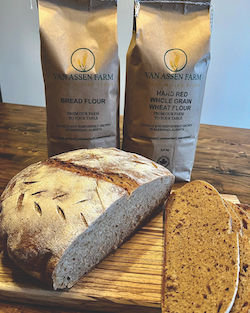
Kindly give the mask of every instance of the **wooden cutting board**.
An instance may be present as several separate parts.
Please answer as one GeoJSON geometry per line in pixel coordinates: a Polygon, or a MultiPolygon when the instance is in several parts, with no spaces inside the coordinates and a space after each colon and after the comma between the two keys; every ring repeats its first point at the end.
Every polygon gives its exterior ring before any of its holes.
{"type": "MultiPolygon", "coordinates": [[[[161,284],[161,276],[163,256],[163,224],[162,211],[155,216],[131,238],[113,253],[104,259],[97,267],[84,277],[74,287],[67,291],[56,291],[50,290],[20,270],[1,252],[0,257],[0,298],[10,301],[50,305],[74,308],[90,312],[91,311],[124,312],[134,313],[143,312],[145,313],[160,312],[161,284]]],[[[223,195],[224,198],[235,203],[239,203],[238,198],[232,195],[223,195]]]]}

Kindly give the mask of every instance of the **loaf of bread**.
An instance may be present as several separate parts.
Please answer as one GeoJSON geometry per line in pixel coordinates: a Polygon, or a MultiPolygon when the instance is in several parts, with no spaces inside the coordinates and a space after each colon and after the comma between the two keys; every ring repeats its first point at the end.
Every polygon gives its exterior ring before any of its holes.
{"type": "Polygon", "coordinates": [[[240,225],[236,217],[232,218],[230,212],[226,207],[223,200],[218,192],[208,183],[201,181],[193,181],[172,193],[168,200],[166,207],[164,228],[165,234],[164,268],[162,290],[162,313],[191,313],[195,312],[218,313],[230,312],[235,299],[238,287],[239,275],[239,246],[238,233],[240,225]]]}
{"type": "Polygon", "coordinates": [[[174,182],[174,176],[165,168],[141,156],[116,149],[104,149],[78,150],[59,155],[42,162],[37,163],[26,168],[12,179],[1,196],[0,231],[9,256],[24,270],[33,276],[52,285],[54,289],[69,288],[75,284],[81,276],[88,272],[110,252],[116,248],[158,207],[165,201],[174,182]]]}

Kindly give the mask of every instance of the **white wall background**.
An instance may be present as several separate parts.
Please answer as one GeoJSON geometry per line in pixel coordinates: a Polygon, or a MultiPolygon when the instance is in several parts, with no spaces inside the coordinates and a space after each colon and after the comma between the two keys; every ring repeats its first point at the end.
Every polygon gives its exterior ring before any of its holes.
{"type": "MultiPolygon", "coordinates": [[[[212,59],[210,64],[205,93],[201,123],[250,128],[250,6],[250,0],[213,0],[214,9],[214,22],[211,46],[212,59]]],[[[38,25],[38,16],[34,0],[0,0],[0,84],[2,92],[3,101],[22,104],[37,105],[45,106],[43,82],[41,70],[38,25]],[[32,2],[34,9],[30,8],[32,2]]],[[[119,51],[121,62],[121,112],[123,112],[124,81],[125,77],[125,57],[131,35],[133,7],[133,0],[119,0],[118,7],[118,23],[119,51]]]]}

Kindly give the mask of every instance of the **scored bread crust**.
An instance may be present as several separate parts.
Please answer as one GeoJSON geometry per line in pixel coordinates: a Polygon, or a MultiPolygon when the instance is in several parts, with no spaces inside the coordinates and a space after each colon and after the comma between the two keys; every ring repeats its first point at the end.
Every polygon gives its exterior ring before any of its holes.
{"type": "Polygon", "coordinates": [[[234,231],[231,221],[231,216],[226,208],[222,199],[216,189],[206,182],[200,181],[194,181],[173,192],[169,198],[166,206],[164,226],[164,265],[162,289],[162,313],[201,312],[230,312],[237,292],[239,276],[239,254],[238,233],[234,231]]]}
{"type": "Polygon", "coordinates": [[[15,176],[9,183],[1,196],[0,232],[5,244],[8,254],[20,267],[33,276],[51,285],[56,289],[70,287],[84,274],[94,266],[111,251],[122,243],[148,215],[167,198],[175,177],[165,168],[141,156],[113,148],[107,149],[78,150],[62,154],[51,158],[43,162],[39,162],[28,167],[15,176]],[[95,242],[95,246],[91,246],[91,242],[95,242]],[[110,239],[110,244],[105,242],[110,239]],[[67,260],[69,254],[71,259],[67,260]]]}

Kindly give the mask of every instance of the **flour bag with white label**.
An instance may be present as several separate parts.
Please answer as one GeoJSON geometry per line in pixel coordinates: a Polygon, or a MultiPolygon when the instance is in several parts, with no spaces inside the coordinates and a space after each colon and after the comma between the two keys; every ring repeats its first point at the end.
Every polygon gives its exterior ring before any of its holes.
{"type": "Polygon", "coordinates": [[[138,153],[150,158],[166,167],[175,175],[177,180],[189,181],[193,165],[200,123],[200,118],[207,71],[210,58],[210,18],[209,14],[210,2],[202,0],[198,1],[169,1],[165,0],[157,1],[135,0],[135,10],[133,34],[127,57],[127,71],[123,150],[138,153]]]}
{"type": "Polygon", "coordinates": [[[48,151],[50,155],[80,148],[109,147],[117,147],[119,143],[119,66],[117,36],[117,5],[116,0],[39,0],[39,13],[42,67],[45,85],[47,117],[48,151]]]}

